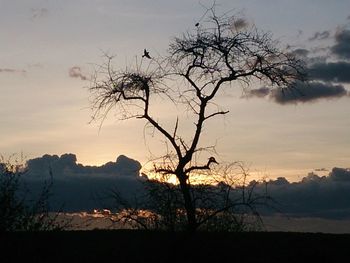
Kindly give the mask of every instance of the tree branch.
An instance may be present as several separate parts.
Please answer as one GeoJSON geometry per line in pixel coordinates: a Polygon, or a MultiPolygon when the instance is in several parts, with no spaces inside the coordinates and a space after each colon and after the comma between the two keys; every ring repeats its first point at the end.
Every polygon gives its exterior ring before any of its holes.
{"type": "Polygon", "coordinates": [[[228,111],[220,111],[213,113],[205,117],[204,120],[206,120],[217,115],[224,115],[230,112],[228,111]]]}

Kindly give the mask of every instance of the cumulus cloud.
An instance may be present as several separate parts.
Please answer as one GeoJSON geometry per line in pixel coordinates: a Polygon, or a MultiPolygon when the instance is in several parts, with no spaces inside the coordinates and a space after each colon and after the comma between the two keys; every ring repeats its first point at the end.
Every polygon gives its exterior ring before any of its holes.
{"type": "Polygon", "coordinates": [[[348,95],[348,91],[341,85],[334,85],[330,83],[316,82],[309,82],[305,83],[301,82],[296,82],[291,88],[285,89],[276,89],[270,92],[270,98],[280,104],[289,104],[313,102],[322,99],[330,99],[343,97],[348,95]]]}
{"type": "Polygon", "coordinates": [[[333,168],[329,175],[329,179],[330,179],[334,181],[341,181],[350,182],[350,169],[348,168],[333,168]]]}
{"type": "MultiPolygon", "coordinates": [[[[275,180],[271,180],[268,184],[268,194],[279,204],[278,207],[281,211],[287,215],[301,217],[305,216],[310,217],[319,217],[337,219],[350,219],[350,169],[344,168],[335,168],[326,176],[320,176],[314,173],[310,173],[299,182],[292,183],[288,182],[285,178],[281,177],[275,180]]],[[[265,185],[261,184],[257,186],[257,191],[264,191],[265,185]]]]}
{"type": "Polygon", "coordinates": [[[350,59],[350,30],[344,29],[340,30],[338,30],[337,34],[336,32],[335,38],[336,44],[333,46],[331,48],[332,53],[336,55],[338,57],[342,59],[350,59]]]}
{"type": "Polygon", "coordinates": [[[68,73],[70,77],[75,78],[80,78],[82,80],[88,80],[88,77],[83,74],[81,68],[77,66],[72,66],[74,67],[69,68],[68,73]]]}
{"type": "MultiPolygon", "coordinates": [[[[310,78],[319,80],[333,82],[337,82],[350,83],[350,63],[346,62],[335,62],[333,63],[317,63],[311,66],[310,67],[308,71],[309,75],[310,78]]],[[[350,43],[349,41],[349,45],[350,47],[350,43]]]]}
{"type": "MultiPolygon", "coordinates": [[[[28,172],[25,176],[25,182],[29,189],[37,193],[42,189],[44,178],[49,179],[51,174],[53,179],[52,192],[50,203],[52,210],[61,209],[63,204],[63,210],[68,212],[87,211],[113,207],[113,201],[108,192],[116,187],[124,197],[132,201],[135,196],[141,196],[144,192],[143,179],[139,175],[141,166],[139,162],[122,155],[117,158],[115,162],[109,162],[100,166],[85,166],[77,163],[75,154],[64,154],[60,156],[54,155],[45,155],[39,158],[32,159],[27,162],[28,172]]],[[[350,168],[334,168],[325,176],[320,176],[314,172],[310,173],[299,182],[291,183],[284,177],[280,177],[274,180],[270,180],[267,185],[268,195],[274,199],[280,212],[290,216],[305,217],[317,217],[337,219],[350,219],[350,168]]],[[[266,187],[265,183],[252,182],[255,186],[256,193],[265,193],[266,187]]],[[[269,209],[260,211],[265,215],[274,214],[274,210],[269,209]]],[[[321,173],[327,169],[320,169],[321,173]]]]}
{"type": "Polygon", "coordinates": [[[100,166],[86,166],[77,163],[76,155],[69,153],[60,156],[56,155],[45,155],[41,157],[29,160],[27,163],[28,171],[28,176],[34,179],[47,176],[48,173],[52,173],[55,177],[60,178],[84,176],[114,177],[137,177],[141,167],[140,163],[123,155],[120,155],[115,162],[109,162],[100,166]]]}
{"type": "Polygon", "coordinates": [[[45,155],[39,158],[32,159],[27,162],[28,171],[25,175],[24,179],[28,187],[34,194],[39,193],[42,188],[45,181],[48,182],[52,179],[52,196],[50,202],[53,210],[59,209],[63,206],[64,211],[83,211],[91,210],[95,208],[103,208],[110,205],[112,201],[108,192],[116,187],[126,198],[130,198],[136,193],[141,191],[142,185],[142,178],[138,176],[141,168],[140,163],[121,154],[114,162],[109,162],[100,166],[86,166],[77,163],[77,157],[73,154],[64,154],[60,156],[54,155],[45,155]]]}
{"type": "Polygon", "coordinates": [[[330,36],[330,31],[323,31],[321,32],[316,32],[313,36],[309,38],[309,41],[320,40],[328,39],[330,36]]]}
{"type": "Polygon", "coordinates": [[[0,73],[4,72],[5,73],[16,73],[14,74],[18,73],[25,74],[26,72],[25,70],[21,70],[8,68],[0,68],[0,73]]]}

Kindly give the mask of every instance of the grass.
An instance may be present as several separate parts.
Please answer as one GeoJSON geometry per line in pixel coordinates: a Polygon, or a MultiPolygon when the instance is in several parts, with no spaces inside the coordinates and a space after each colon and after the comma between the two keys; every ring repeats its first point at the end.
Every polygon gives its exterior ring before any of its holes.
{"type": "Polygon", "coordinates": [[[350,243],[350,235],[345,235],[306,233],[255,232],[245,233],[198,233],[190,237],[184,233],[174,233],[121,230],[98,230],[94,231],[33,232],[0,233],[1,262],[70,262],[75,261],[84,262],[210,262],[312,262],[316,260],[320,262],[333,262],[346,256],[350,243]]]}

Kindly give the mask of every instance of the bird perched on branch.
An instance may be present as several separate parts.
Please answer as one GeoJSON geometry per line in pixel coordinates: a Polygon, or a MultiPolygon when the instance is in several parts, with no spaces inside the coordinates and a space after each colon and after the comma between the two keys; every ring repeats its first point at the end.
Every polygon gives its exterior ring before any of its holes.
{"type": "Polygon", "coordinates": [[[143,53],[142,57],[147,57],[145,58],[151,59],[151,58],[148,51],[145,49],[144,50],[144,55],[143,53]]]}
{"type": "Polygon", "coordinates": [[[195,27],[198,27],[199,26],[199,22],[198,21],[195,25],[195,27]]]}
{"type": "Polygon", "coordinates": [[[219,164],[214,157],[210,157],[208,161],[207,166],[210,167],[208,166],[212,163],[219,164]]]}

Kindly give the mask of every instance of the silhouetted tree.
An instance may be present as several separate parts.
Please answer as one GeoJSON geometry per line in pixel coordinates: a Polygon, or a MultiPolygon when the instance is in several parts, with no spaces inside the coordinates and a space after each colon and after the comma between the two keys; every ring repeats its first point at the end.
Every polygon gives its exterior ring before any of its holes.
{"type": "Polygon", "coordinates": [[[0,232],[7,231],[39,231],[60,230],[67,226],[69,222],[66,220],[58,220],[58,213],[50,213],[49,204],[50,191],[52,182],[45,182],[38,196],[34,197],[23,181],[23,177],[26,173],[26,167],[18,162],[11,163],[10,161],[5,161],[0,159],[0,232]]]}
{"type": "Polygon", "coordinates": [[[192,193],[193,185],[191,181],[194,175],[206,171],[210,171],[215,163],[212,158],[203,164],[199,164],[196,160],[199,153],[209,149],[206,145],[201,147],[199,143],[205,123],[217,117],[228,114],[227,110],[222,110],[218,105],[217,95],[224,90],[234,88],[233,82],[249,85],[256,79],[268,87],[282,89],[293,88],[293,84],[297,81],[304,80],[303,63],[286,51],[280,49],[277,42],[273,40],[271,35],[260,31],[253,26],[248,27],[238,26],[235,22],[239,18],[229,15],[218,16],[213,8],[206,11],[206,20],[201,21],[193,30],[173,39],[169,46],[168,55],[157,59],[153,57],[144,71],[141,64],[134,69],[128,68],[123,71],[117,71],[113,69],[110,56],[105,65],[101,68],[102,78],[98,73],[90,88],[93,98],[92,104],[94,112],[93,118],[100,117],[104,119],[109,111],[114,108],[118,108],[123,119],[134,118],[144,120],[160,135],[164,137],[167,143],[167,151],[160,162],[155,162],[153,172],[163,175],[175,176],[178,181],[187,223],[187,229],[194,232],[201,224],[200,214],[195,197],[192,193]],[[172,103],[178,106],[184,105],[188,110],[185,117],[192,116],[195,120],[194,130],[190,139],[180,134],[180,117],[174,119],[174,126],[170,128],[163,124],[152,110],[154,99],[162,98],[162,103],[172,103]]]}

